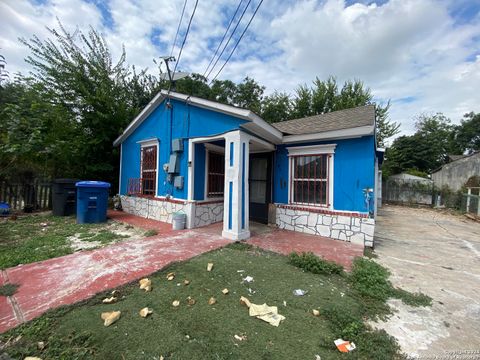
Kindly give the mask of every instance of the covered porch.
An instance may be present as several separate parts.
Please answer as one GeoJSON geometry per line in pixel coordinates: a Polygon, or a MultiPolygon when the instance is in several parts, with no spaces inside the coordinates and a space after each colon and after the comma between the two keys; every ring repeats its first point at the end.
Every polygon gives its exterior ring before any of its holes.
{"type": "Polygon", "coordinates": [[[189,139],[188,166],[188,202],[192,204],[190,212],[187,216],[187,227],[191,228],[203,226],[215,223],[221,223],[221,236],[233,240],[242,240],[251,237],[250,226],[251,219],[266,224],[268,220],[268,213],[269,205],[272,201],[272,164],[275,145],[252,134],[241,130],[236,130],[214,136],[189,139]]]}

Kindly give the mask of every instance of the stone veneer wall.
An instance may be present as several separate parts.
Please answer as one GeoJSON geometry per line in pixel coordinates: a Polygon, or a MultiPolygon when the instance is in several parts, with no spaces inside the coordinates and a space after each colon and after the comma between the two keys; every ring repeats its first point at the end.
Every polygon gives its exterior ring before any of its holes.
{"type": "Polygon", "coordinates": [[[187,210],[188,203],[176,200],[170,200],[159,198],[151,198],[130,196],[120,195],[122,208],[125,212],[142,217],[169,223],[172,223],[172,214],[181,211],[188,214],[188,208],[187,210]]]}
{"type": "Polygon", "coordinates": [[[224,204],[223,200],[216,202],[207,202],[203,203],[199,202],[195,203],[194,210],[194,218],[193,227],[199,227],[208,225],[214,223],[223,221],[224,209],[224,204]]]}
{"type": "Polygon", "coordinates": [[[211,202],[190,202],[178,200],[159,198],[151,198],[120,195],[123,211],[128,213],[142,217],[169,223],[172,223],[172,214],[176,212],[184,212],[188,216],[193,216],[193,223],[187,219],[187,227],[194,228],[208,225],[217,222],[223,221],[223,210],[224,206],[223,201],[211,202]]]}
{"type": "Polygon", "coordinates": [[[276,224],[281,229],[297,231],[331,238],[350,242],[370,247],[373,247],[373,240],[375,220],[367,217],[367,215],[357,213],[335,212],[323,210],[313,210],[301,207],[277,204],[276,211],[276,224]]]}

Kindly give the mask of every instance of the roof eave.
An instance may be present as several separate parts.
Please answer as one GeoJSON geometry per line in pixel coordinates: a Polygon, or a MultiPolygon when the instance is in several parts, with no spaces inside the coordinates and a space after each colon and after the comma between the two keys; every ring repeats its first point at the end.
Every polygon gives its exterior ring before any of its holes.
{"type": "Polygon", "coordinates": [[[345,129],[328,131],[310,134],[292,135],[284,135],[283,138],[282,143],[286,144],[291,143],[313,141],[333,140],[340,139],[355,138],[364,136],[373,135],[375,129],[374,125],[369,125],[358,127],[345,129]]]}

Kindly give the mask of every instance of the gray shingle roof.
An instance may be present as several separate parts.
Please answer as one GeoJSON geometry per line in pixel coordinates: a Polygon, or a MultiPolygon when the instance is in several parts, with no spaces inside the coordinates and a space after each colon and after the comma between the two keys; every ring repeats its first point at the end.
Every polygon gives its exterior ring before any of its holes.
{"type": "Polygon", "coordinates": [[[316,133],[352,128],[363,126],[374,125],[375,119],[375,105],[367,105],[354,108],[347,109],[303,118],[274,123],[271,125],[273,126],[285,134],[292,135],[296,135],[316,133]]]}

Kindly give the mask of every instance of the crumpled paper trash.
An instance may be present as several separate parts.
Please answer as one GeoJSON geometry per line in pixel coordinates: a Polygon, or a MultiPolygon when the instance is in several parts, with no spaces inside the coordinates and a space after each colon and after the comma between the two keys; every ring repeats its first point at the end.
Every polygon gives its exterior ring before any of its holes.
{"type": "Polygon", "coordinates": [[[105,312],[101,314],[102,321],[103,319],[104,321],[104,326],[109,326],[115,322],[120,318],[121,314],[121,312],[119,311],[113,311],[111,312],[105,312]]]}
{"type": "Polygon", "coordinates": [[[139,313],[141,317],[147,318],[146,317],[154,312],[153,311],[153,310],[147,307],[146,307],[142,309],[141,309],[139,313]]]}
{"type": "Polygon", "coordinates": [[[340,338],[334,341],[334,342],[338,350],[345,353],[349,352],[355,349],[356,347],[354,343],[352,342],[347,341],[340,338]]]}
{"type": "Polygon", "coordinates": [[[208,300],[208,304],[211,305],[213,305],[217,302],[215,298],[213,297],[212,297],[208,300]]]}
{"type": "Polygon", "coordinates": [[[108,304],[113,303],[117,301],[117,298],[113,296],[112,297],[103,299],[102,302],[106,304],[108,304]]]}
{"type": "Polygon", "coordinates": [[[144,289],[146,292],[151,291],[152,287],[151,286],[151,280],[147,278],[146,278],[139,280],[140,288],[140,289],[144,289]]]}
{"type": "Polygon", "coordinates": [[[207,266],[207,271],[209,272],[213,269],[213,265],[215,264],[211,263],[208,263],[207,266]]]}
{"type": "Polygon", "coordinates": [[[240,303],[246,305],[249,309],[249,315],[257,318],[269,323],[273,326],[278,327],[281,321],[285,319],[284,315],[278,314],[278,308],[275,306],[269,306],[265,303],[261,305],[254,304],[250,302],[247,298],[241,296],[240,303]]]}

